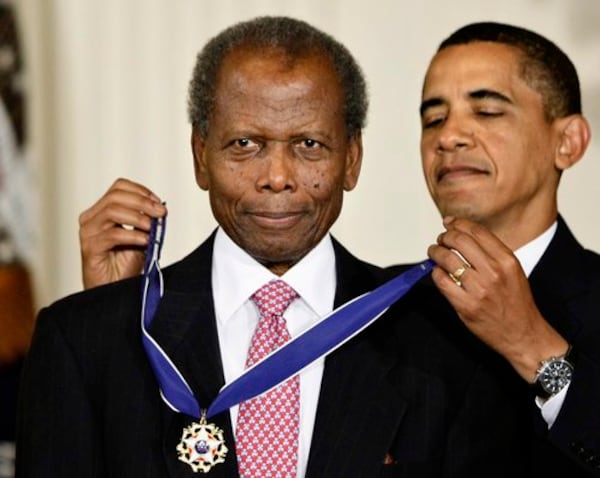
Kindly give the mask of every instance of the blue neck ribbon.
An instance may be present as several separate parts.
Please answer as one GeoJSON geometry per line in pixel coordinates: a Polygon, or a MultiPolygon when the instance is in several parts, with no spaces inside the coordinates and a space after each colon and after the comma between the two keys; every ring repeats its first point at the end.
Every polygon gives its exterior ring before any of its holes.
{"type": "Polygon", "coordinates": [[[159,385],[162,398],[169,407],[176,411],[197,418],[204,416],[210,418],[241,402],[267,391],[299,372],[320,357],[328,355],[378,319],[390,306],[404,295],[422,278],[432,270],[434,264],[430,259],[420,263],[375,289],[348,302],[328,314],[307,330],[244,371],[238,378],[222,387],[219,393],[207,410],[202,409],[191,389],[179,371],[148,331],[164,291],[164,284],[159,262],[166,226],[166,218],[153,218],[144,266],[141,324],[143,345],[159,385]]]}

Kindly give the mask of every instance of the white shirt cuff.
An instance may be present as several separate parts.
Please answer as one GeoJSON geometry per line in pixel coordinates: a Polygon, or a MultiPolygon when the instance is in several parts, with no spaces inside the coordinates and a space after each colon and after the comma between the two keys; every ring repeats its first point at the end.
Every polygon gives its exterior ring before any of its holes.
{"type": "Polygon", "coordinates": [[[562,390],[545,401],[537,396],[535,400],[537,405],[541,409],[542,416],[547,424],[549,429],[552,427],[563,405],[570,384],[567,384],[562,390]]]}

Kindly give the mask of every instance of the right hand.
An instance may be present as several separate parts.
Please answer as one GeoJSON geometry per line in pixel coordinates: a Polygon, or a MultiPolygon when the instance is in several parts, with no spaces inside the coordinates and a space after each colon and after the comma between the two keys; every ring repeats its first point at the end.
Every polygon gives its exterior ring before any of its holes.
{"type": "Polygon", "coordinates": [[[145,249],[148,243],[151,217],[164,217],[168,211],[156,195],[143,185],[122,178],[116,180],[108,190],[98,201],[79,216],[79,234],[81,251],[83,284],[86,289],[140,274],[143,268],[145,249]]]}

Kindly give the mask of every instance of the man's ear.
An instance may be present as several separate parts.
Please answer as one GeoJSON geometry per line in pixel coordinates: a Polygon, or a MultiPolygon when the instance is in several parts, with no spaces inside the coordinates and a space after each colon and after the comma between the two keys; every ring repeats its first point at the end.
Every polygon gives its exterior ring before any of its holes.
{"type": "Polygon", "coordinates": [[[568,169],[582,158],[588,146],[591,136],[591,131],[587,120],[581,115],[577,114],[558,119],[556,125],[558,129],[559,139],[555,156],[555,165],[558,170],[562,171],[568,169]]]}
{"type": "Polygon", "coordinates": [[[205,141],[200,132],[195,128],[193,127],[191,137],[191,145],[193,154],[195,178],[198,185],[202,190],[209,190],[209,182],[205,154],[205,141]]]}
{"type": "Polygon", "coordinates": [[[360,130],[349,138],[345,169],[344,186],[344,190],[349,191],[354,189],[358,181],[362,164],[363,147],[362,144],[362,135],[360,130]]]}

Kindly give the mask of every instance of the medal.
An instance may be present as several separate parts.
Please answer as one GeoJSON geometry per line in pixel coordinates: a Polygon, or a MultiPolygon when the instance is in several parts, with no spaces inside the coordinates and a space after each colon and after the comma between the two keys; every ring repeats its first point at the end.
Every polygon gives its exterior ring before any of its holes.
{"type": "Polygon", "coordinates": [[[223,435],[223,431],[214,424],[206,422],[204,410],[200,422],[192,422],[188,427],[184,428],[180,443],[176,447],[178,454],[178,459],[188,464],[194,472],[207,473],[217,464],[224,462],[228,449],[225,444],[223,435]]]}
{"type": "Polygon", "coordinates": [[[180,372],[161,347],[148,332],[164,291],[163,279],[159,263],[160,254],[165,232],[165,218],[152,219],[152,224],[144,269],[143,280],[141,322],[142,340],[147,356],[160,387],[161,397],[168,406],[176,412],[199,418],[199,422],[193,422],[183,430],[182,438],[177,446],[178,459],[186,463],[196,472],[207,473],[217,464],[224,462],[228,449],[225,444],[223,430],[205,420],[226,411],[231,407],[261,394],[283,382],[320,357],[326,356],[380,317],[395,302],[408,292],[413,285],[432,270],[434,263],[430,260],[420,263],[375,289],[356,298],[339,307],[311,327],[244,371],[240,377],[222,387],[217,396],[207,409],[202,409],[188,384],[180,372]]]}

